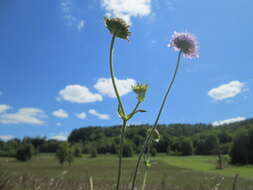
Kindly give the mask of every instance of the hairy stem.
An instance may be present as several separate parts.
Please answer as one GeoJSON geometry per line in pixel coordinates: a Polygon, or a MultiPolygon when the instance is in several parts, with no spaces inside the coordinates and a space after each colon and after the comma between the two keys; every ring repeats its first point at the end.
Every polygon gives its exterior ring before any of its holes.
{"type": "Polygon", "coordinates": [[[123,148],[124,140],[125,132],[127,121],[125,121],[124,119],[123,124],[121,131],[120,146],[119,158],[118,165],[118,171],[117,184],[116,189],[119,190],[120,186],[121,173],[122,167],[122,158],[123,148]]]}
{"type": "Polygon", "coordinates": [[[146,182],[147,178],[148,168],[145,168],[144,179],[143,177],[143,182],[141,190],[145,190],[146,182]]]}
{"type": "MultiPolygon", "coordinates": [[[[115,33],[112,37],[110,48],[110,58],[109,56],[110,70],[111,78],[113,86],[118,102],[119,105],[124,115],[125,115],[124,109],[119,93],[116,85],[114,73],[113,68],[113,51],[114,43],[116,38],[116,34],[115,33]]],[[[119,190],[121,176],[122,164],[122,153],[124,140],[125,130],[127,122],[127,121],[123,119],[123,123],[121,131],[120,146],[119,160],[118,167],[118,171],[117,184],[116,189],[119,190]]]]}
{"type": "Polygon", "coordinates": [[[111,41],[110,50],[110,55],[109,59],[110,65],[110,70],[111,78],[113,86],[118,102],[119,105],[123,113],[124,114],[125,114],[124,109],[119,93],[117,88],[114,74],[113,67],[113,51],[114,43],[116,38],[116,34],[114,34],[111,41]]]}
{"type": "Polygon", "coordinates": [[[135,169],[133,178],[131,190],[134,190],[137,175],[140,163],[141,160],[144,154],[148,147],[149,147],[151,138],[154,132],[157,127],[161,114],[168,96],[170,91],[171,91],[173,85],[176,78],[177,73],[179,68],[180,62],[180,60],[182,52],[180,51],[178,55],[176,69],[175,69],[173,77],[169,84],[168,88],[166,92],[159,110],[157,117],[153,126],[151,130],[144,143],[144,145],[139,155],[135,169]]]}

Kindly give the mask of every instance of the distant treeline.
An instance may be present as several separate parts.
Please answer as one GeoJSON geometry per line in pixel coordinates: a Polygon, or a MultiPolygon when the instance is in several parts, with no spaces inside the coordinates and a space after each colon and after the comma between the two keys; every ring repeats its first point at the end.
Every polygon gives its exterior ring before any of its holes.
{"type": "MultiPolygon", "coordinates": [[[[215,127],[211,125],[203,124],[181,124],[159,125],[158,130],[160,134],[160,141],[152,143],[151,153],[154,155],[158,152],[173,155],[194,155],[230,154],[232,163],[237,164],[253,164],[253,119],[249,119],[244,121],[215,127]]],[[[119,149],[120,133],[120,126],[105,127],[93,126],[72,130],[67,140],[72,144],[80,147],[83,153],[89,153],[96,148],[97,153],[103,154],[108,153],[113,154],[117,154],[119,149]]],[[[55,153],[62,142],[55,140],[48,140],[45,138],[38,137],[34,138],[26,137],[21,140],[17,139],[13,139],[6,142],[0,141],[0,154],[3,156],[9,156],[14,155],[17,148],[20,144],[32,144],[36,153],[55,153]]],[[[144,141],[152,125],[146,124],[142,125],[131,125],[127,127],[126,139],[124,148],[127,152],[126,156],[130,156],[135,153],[138,153],[141,149],[144,141]]]]}

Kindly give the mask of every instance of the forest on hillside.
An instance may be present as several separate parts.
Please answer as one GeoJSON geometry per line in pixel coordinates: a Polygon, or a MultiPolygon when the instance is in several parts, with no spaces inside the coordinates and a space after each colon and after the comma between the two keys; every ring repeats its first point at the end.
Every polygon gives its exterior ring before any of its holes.
{"type": "MultiPolygon", "coordinates": [[[[195,155],[229,154],[231,157],[231,163],[238,164],[253,164],[253,119],[249,119],[244,121],[218,126],[213,126],[209,124],[179,124],[159,125],[158,130],[160,134],[155,134],[151,149],[151,154],[154,155],[157,153],[166,153],[170,155],[183,155],[181,156],[195,155]]],[[[84,153],[88,153],[95,151],[100,154],[117,154],[119,149],[120,133],[121,125],[108,127],[91,126],[74,129],[70,134],[68,138],[68,142],[79,149],[84,153]]],[[[17,150],[21,145],[26,144],[32,145],[35,153],[56,153],[62,142],[44,137],[25,137],[22,139],[13,139],[6,142],[0,141],[0,156],[15,156],[17,150]]],[[[144,141],[151,127],[149,124],[144,124],[140,125],[131,125],[127,127],[126,138],[124,147],[123,156],[127,157],[133,155],[141,150],[144,141]]]]}

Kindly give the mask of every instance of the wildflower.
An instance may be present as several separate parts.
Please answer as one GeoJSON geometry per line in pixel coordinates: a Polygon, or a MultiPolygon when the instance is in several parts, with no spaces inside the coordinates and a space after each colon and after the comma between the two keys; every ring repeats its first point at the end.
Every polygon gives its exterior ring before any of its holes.
{"type": "Polygon", "coordinates": [[[183,55],[188,58],[198,57],[198,52],[197,41],[195,37],[195,36],[190,33],[180,33],[174,32],[172,39],[168,47],[174,47],[174,49],[178,51],[182,51],[183,55]]]}
{"type": "Polygon", "coordinates": [[[130,33],[128,29],[129,27],[129,26],[123,19],[119,18],[105,18],[105,24],[108,29],[112,35],[116,34],[116,37],[124,39],[129,39],[127,38],[131,35],[131,31],[130,33]]]}
{"type": "Polygon", "coordinates": [[[137,94],[137,98],[139,102],[143,102],[145,97],[146,92],[148,88],[148,85],[146,84],[138,84],[134,86],[132,86],[132,90],[137,94]]]}

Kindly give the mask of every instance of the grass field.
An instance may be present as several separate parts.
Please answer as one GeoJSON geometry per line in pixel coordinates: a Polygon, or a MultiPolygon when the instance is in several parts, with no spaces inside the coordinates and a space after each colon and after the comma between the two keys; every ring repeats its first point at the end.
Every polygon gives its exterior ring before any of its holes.
{"type": "Polygon", "coordinates": [[[197,171],[201,171],[210,173],[214,173],[230,177],[233,177],[237,172],[241,177],[251,179],[253,180],[253,165],[241,166],[232,166],[228,164],[225,164],[225,168],[222,170],[217,170],[215,167],[217,156],[185,156],[187,157],[179,156],[169,156],[171,157],[165,156],[159,156],[158,159],[167,163],[170,165],[182,168],[191,169],[197,171]]]}
{"type": "MultiPolygon", "coordinates": [[[[160,190],[165,189],[174,190],[208,190],[214,189],[215,184],[221,183],[220,190],[228,190],[232,189],[232,184],[234,173],[239,173],[240,177],[237,186],[237,190],[253,190],[253,166],[239,167],[234,167],[228,166],[223,170],[215,170],[215,157],[209,156],[173,157],[169,157],[164,155],[160,155],[153,158],[154,163],[148,177],[148,182],[146,190],[160,190]]],[[[56,179],[63,179],[66,184],[69,184],[68,190],[75,189],[73,184],[86,184],[87,187],[89,177],[92,176],[95,190],[111,189],[115,183],[117,167],[117,157],[112,155],[100,155],[96,158],[90,158],[85,155],[81,158],[77,158],[71,167],[67,166],[61,167],[57,162],[53,155],[46,154],[35,157],[29,162],[19,162],[14,159],[9,159],[8,163],[5,158],[0,158],[0,169],[2,172],[6,172],[14,176],[27,175],[31,175],[39,179],[44,179],[46,182],[53,178],[56,179]],[[63,173],[67,173],[64,176],[63,173]]],[[[135,157],[124,159],[124,167],[122,179],[123,184],[128,184],[135,164],[135,157]]],[[[143,167],[138,176],[138,186],[140,186],[143,175],[143,167]]],[[[25,190],[28,188],[22,188],[25,190]]]]}

